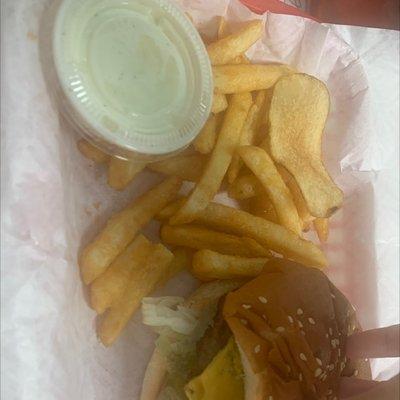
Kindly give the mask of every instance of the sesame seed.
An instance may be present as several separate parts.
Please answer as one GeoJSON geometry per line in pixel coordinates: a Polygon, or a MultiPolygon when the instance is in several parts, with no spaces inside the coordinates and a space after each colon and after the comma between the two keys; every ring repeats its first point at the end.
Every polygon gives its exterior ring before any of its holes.
{"type": "Polygon", "coordinates": [[[300,382],[303,381],[303,376],[300,372],[299,374],[299,380],[300,382]]]}
{"type": "Polygon", "coordinates": [[[296,321],[298,322],[298,326],[301,328],[303,328],[304,325],[303,325],[301,321],[296,321]]]}
{"type": "Polygon", "coordinates": [[[338,357],[341,357],[341,350],[339,347],[338,352],[338,357]]]}
{"type": "Polygon", "coordinates": [[[327,332],[325,336],[327,337],[325,338],[329,338],[329,334],[327,332]]]}
{"type": "Polygon", "coordinates": [[[331,292],[331,297],[334,299],[337,297],[332,293],[331,292]]]}
{"type": "Polygon", "coordinates": [[[333,331],[332,328],[329,328],[329,335],[333,336],[331,335],[333,335],[333,331]]]}
{"type": "Polygon", "coordinates": [[[359,372],[357,369],[354,371],[353,377],[354,375],[355,377],[358,376],[359,372]]]}
{"type": "Polygon", "coordinates": [[[311,325],[315,325],[315,320],[314,319],[310,317],[309,319],[308,317],[308,320],[311,325]]]}
{"type": "Polygon", "coordinates": [[[273,400],[273,396],[271,394],[268,398],[268,400],[273,400]]]}
{"type": "Polygon", "coordinates": [[[327,378],[327,374],[325,372],[323,375],[322,381],[324,381],[325,382],[327,378]]]}
{"type": "Polygon", "coordinates": [[[302,330],[300,331],[301,335],[305,336],[306,335],[304,331],[302,330]]]}
{"type": "Polygon", "coordinates": [[[315,385],[312,385],[312,390],[315,394],[316,393],[316,389],[315,385]]]}
{"type": "Polygon", "coordinates": [[[261,347],[262,346],[259,345],[255,346],[254,351],[255,354],[257,354],[261,351],[261,347]]]}
{"type": "Polygon", "coordinates": [[[294,320],[289,314],[288,319],[291,324],[292,322],[293,324],[294,320]]]}
{"type": "Polygon", "coordinates": [[[244,304],[241,306],[245,309],[251,309],[251,305],[245,304],[244,304]]]}
{"type": "Polygon", "coordinates": [[[327,395],[329,395],[333,394],[333,390],[331,389],[330,389],[327,391],[327,395]]]}
{"type": "Polygon", "coordinates": [[[316,357],[316,361],[319,366],[322,366],[322,362],[321,359],[317,358],[316,357]]]}
{"type": "Polygon", "coordinates": [[[264,304],[267,304],[268,301],[265,297],[261,296],[257,298],[259,299],[259,301],[264,304]]]}
{"type": "Polygon", "coordinates": [[[242,324],[247,325],[248,324],[247,320],[243,319],[240,320],[242,324]]]}
{"type": "Polygon", "coordinates": [[[307,358],[304,353],[300,353],[299,357],[300,357],[301,360],[306,361],[307,361],[307,358]]]}
{"type": "Polygon", "coordinates": [[[262,317],[264,320],[267,320],[267,318],[265,314],[263,314],[262,317]]]}
{"type": "Polygon", "coordinates": [[[297,315],[302,315],[303,314],[303,310],[300,308],[298,309],[297,310],[297,315]]]}
{"type": "Polygon", "coordinates": [[[329,366],[328,364],[328,369],[329,371],[333,371],[334,369],[334,364],[330,364],[329,366]]]}
{"type": "Polygon", "coordinates": [[[343,371],[345,367],[345,363],[343,362],[342,361],[340,365],[341,371],[343,371]]]}
{"type": "Polygon", "coordinates": [[[277,327],[276,330],[276,332],[282,333],[285,332],[285,328],[283,327],[277,327]]]}
{"type": "Polygon", "coordinates": [[[291,370],[290,366],[287,364],[286,363],[286,368],[289,373],[291,370]]]}
{"type": "Polygon", "coordinates": [[[333,338],[333,340],[331,340],[331,344],[333,348],[336,348],[336,342],[333,338]]]}
{"type": "Polygon", "coordinates": [[[338,400],[336,396],[331,399],[333,400],[338,400]]]}
{"type": "Polygon", "coordinates": [[[321,368],[317,368],[314,373],[314,377],[317,377],[321,375],[323,371],[322,370],[321,368]]]}

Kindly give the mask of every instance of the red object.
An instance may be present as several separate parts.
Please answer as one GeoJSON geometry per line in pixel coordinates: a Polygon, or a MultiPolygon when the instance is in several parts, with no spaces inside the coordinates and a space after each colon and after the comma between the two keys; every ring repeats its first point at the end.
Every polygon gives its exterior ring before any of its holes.
{"type": "Polygon", "coordinates": [[[240,0],[254,12],[261,13],[268,11],[275,13],[297,15],[324,22],[340,24],[365,26],[400,30],[400,0],[308,0],[308,13],[291,6],[285,4],[278,0],[240,0]]]}

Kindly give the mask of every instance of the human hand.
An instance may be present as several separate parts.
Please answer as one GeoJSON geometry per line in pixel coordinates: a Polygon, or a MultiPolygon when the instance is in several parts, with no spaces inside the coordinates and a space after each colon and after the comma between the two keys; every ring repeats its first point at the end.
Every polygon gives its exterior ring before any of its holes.
{"type": "MultiPolygon", "coordinates": [[[[370,358],[400,357],[400,325],[390,327],[357,333],[348,338],[347,347],[348,347],[347,354],[350,359],[370,358]]],[[[370,381],[353,378],[343,378],[341,382],[341,398],[351,400],[395,400],[399,399],[399,375],[387,381],[383,382],[370,381]]]]}

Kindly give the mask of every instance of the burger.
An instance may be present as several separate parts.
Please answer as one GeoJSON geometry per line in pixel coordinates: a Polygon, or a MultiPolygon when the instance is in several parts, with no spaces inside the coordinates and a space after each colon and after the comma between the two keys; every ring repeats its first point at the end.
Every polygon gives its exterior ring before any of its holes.
{"type": "Polygon", "coordinates": [[[155,349],[147,368],[142,389],[141,400],[187,399],[192,400],[265,400],[339,399],[340,377],[356,375],[366,378],[370,375],[366,360],[349,360],[346,356],[346,338],[358,330],[354,309],[346,298],[320,270],[277,259],[268,262],[263,273],[251,281],[215,281],[203,285],[186,300],[178,297],[146,298],[143,302],[143,322],[153,327],[159,335],[155,349]]]}

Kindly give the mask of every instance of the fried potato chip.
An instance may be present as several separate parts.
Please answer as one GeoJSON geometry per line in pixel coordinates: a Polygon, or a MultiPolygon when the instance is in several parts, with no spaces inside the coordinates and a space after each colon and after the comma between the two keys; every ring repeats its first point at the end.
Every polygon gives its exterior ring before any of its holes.
{"type": "Polygon", "coordinates": [[[228,196],[233,199],[240,200],[244,200],[249,199],[255,196],[262,194],[264,191],[261,184],[256,177],[252,174],[246,174],[241,176],[240,176],[229,186],[228,191],[228,196]]]}
{"type": "Polygon", "coordinates": [[[108,182],[109,186],[116,190],[124,190],[128,185],[137,175],[140,172],[146,167],[146,163],[142,161],[131,161],[120,159],[115,157],[111,157],[110,159],[108,171],[108,182]]]}
{"type": "Polygon", "coordinates": [[[91,160],[95,162],[100,164],[108,162],[110,158],[110,156],[90,143],[86,140],[82,139],[77,142],[78,151],[79,150],[80,151],[82,155],[91,160]]]}
{"type": "Polygon", "coordinates": [[[138,268],[142,268],[150,252],[152,245],[143,235],[139,235],[113,262],[105,272],[92,282],[90,289],[90,302],[92,307],[99,315],[121,298],[127,285],[128,285],[132,271],[138,268]]]}
{"type": "Polygon", "coordinates": [[[319,239],[321,243],[326,243],[328,239],[329,235],[329,219],[327,218],[316,218],[313,222],[316,231],[319,239]]]}
{"type": "Polygon", "coordinates": [[[251,213],[256,216],[264,218],[274,223],[279,224],[279,221],[274,207],[267,194],[268,193],[264,193],[253,197],[249,200],[249,208],[251,213]]]}
{"type": "Polygon", "coordinates": [[[191,222],[202,209],[204,209],[217,193],[231,161],[238,142],[243,125],[252,102],[252,98],[250,93],[242,93],[231,97],[230,104],[225,116],[216,144],[210,158],[198,183],[181,209],[171,218],[170,223],[174,225],[191,222]]]}
{"type": "Polygon", "coordinates": [[[250,22],[244,27],[236,32],[225,37],[207,46],[208,54],[212,65],[223,65],[228,63],[245,52],[261,37],[263,29],[262,20],[256,20],[250,22]]]}
{"type": "Polygon", "coordinates": [[[218,252],[224,254],[238,255],[250,257],[265,257],[271,254],[253,239],[246,237],[240,237],[225,233],[210,230],[202,227],[191,225],[172,226],[168,225],[164,225],[161,230],[161,239],[165,244],[179,246],[187,247],[200,250],[203,249],[210,249],[218,252]]]}
{"type": "Polygon", "coordinates": [[[225,255],[209,250],[200,250],[193,255],[193,267],[192,272],[194,276],[203,281],[206,281],[220,279],[232,279],[248,277],[257,277],[263,270],[268,258],[248,258],[237,256],[225,255]]]}
{"type": "Polygon", "coordinates": [[[273,204],[278,218],[281,225],[289,229],[300,236],[303,228],[295,205],[291,194],[289,190],[275,166],[274,163],[266,151],[258,147],[252,146],[243,146],[238,149],[239,154],[247,166],[255,175],[259,180],[268,194],[269,198],[273,204]]]}
{"type": "Polygon", "coordinates": [[[98,334],[101,341],[105,346],[109,346],[113,344],[125,327],[131,317],[140,306],[141,300],[152,292],[170,274],[169,267],[173,258],[173,254],[160,244],[154,245],[144,265],[140,268],[135,269],[132,273],[128,284],[121,299],[107,310],[99,326],[98,334]]]}
{"type": "Polygon", "coordinates": [[[300,188],[310,213],[316,217],[326,218],[333,214],[343,203],[343,193],[335,184],[324,167],[321,151],[321,141],[330,105],[329,93],[325,85],[316,78],[303,74],[293,74],[281,78],[275,86],[269,115],[270,123],[270,148],[271,154],[275,161],[285,167],[294,177],[300,188]]]}
{"type": "Polygon", "coordinates": [[[218,114],[224,111],[228,108],[228,102],[227,97],[223,94],[218,94],[214,93],[213,95],[213,99],[211,111],[214,114],[218,114]]]}
{"type": "Polygon", "coordinates": [[[263,65],[242,64],[240,65],[221,65],[213,67],[214,83],[214,87],[215,93],[222,94],[230,94],[248,92],[267,89],[273,86],[281,77],[289,74],[293,74],[293,70],[288,66],[275,64],[263,65]]]}
{"type": "MultiPolygon", "coordinates": [[[[255,144],[254,142],[258,131],[260,120],[260,113],[263,107],[266,97],[266,91],[259,91],[257,94],[256,99],[253,105],[251,106],[241,133],[238,146],[242,146],[255,144]]],[[[236,179],[238,175],[243,164],[240,158],[239,154],[235,153],[233,157],[232,161],[228,170],[228,182],[233,183],[236,179]]]]}
{"type": "MultiPolygon", "coordinates": [[[[207,208],[200,212],[195,221],[210,228],[236,235],[246,237],[251,237],[266,248],[282,255],[286,258],[307,266],[312,266],[320,268],[325,267],[327,263],[326,257],[319,247],[310,241],[305,240],[286,228],[241,210],[212,202],[208,204],[207,208]]],[[[254,253],[252,257],[257,257],[254,253]]],[[[212,250],[219,251],[214,249],[210,248],[212,250]]]]}
{"type": "Polygon", "coordinates": [[[198,181],[201,176],[203,170],[206,163],[206,159],[204,156],[197,154],[191,154],[187,155],[180,155],[157,162],[152,163],[148,164],[148,169],[169,176],[176,176],[183,180],[185,180],[193,182],[198,181]]]}
{"type": "Polygon", "coordinates": [[[209,154],[213,149],[216,141],[217,135],[217,131],[219,124],[219,115],[211,114],[208,120],[199,134],[196,138],[193,144],[195,150],[203,154],[209,154]]]}
{"type": "Polygon", "coordinates": [[[112,262],[131,242],[142,228],[160,211],[169,203],[173,200],[180,188],[181,182],[179,178],[171,177],[147,192],[133,202],[126,208],[121,211],[110,218],[104,228],[98,235],[83,251],[80,258],[80,264],[83,281],[88,284],[102,274],[112,262]]]}

